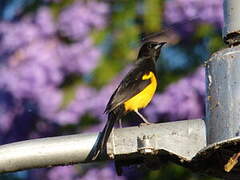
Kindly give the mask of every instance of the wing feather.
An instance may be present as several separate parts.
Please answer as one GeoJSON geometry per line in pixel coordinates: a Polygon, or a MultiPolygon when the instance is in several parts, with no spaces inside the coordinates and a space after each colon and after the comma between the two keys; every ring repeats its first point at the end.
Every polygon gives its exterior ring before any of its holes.
{"type": "Polygon", "coordinates": [[[152,82],[151,81],[150,79],[144,80],[142,80],[143,75],[149,72],[143,70],[138,67],[134,67],[132,71],[129,72],[126,76],[121,82],[117,88],[114,92],[109,101],[106,107],[105,112],[105,113],[109,113],[110,112],[123,103],[139,93],[152,82]]]}

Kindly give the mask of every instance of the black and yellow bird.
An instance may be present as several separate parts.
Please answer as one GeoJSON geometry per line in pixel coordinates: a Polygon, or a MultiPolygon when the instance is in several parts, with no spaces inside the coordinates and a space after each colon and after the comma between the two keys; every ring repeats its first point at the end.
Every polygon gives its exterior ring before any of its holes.
{"type": "Polygon", "coordinates": [[[161,48],[166,42],[159,42],[149,41],[144,43],[140,49],[136,62],[132,68],[121,82],[117,88],[112,95],[108,103],[104,112],[108,114],[108,119],[105,126],[103,130],[99,136],[94,151],[92,155],[92,159],[96,159],[100,153],[100,152],[104,150],[109,136],[113,128],[115,122],[120,120],[128,112],[133,111],[139,116],[140,116],[145,123],[150,124],[139,112],[138,110],[143,108],[147,106],[151,100],[154,94],[157,87],[156,65],[155,65],[158,58],[160,54],[161,48]]]}

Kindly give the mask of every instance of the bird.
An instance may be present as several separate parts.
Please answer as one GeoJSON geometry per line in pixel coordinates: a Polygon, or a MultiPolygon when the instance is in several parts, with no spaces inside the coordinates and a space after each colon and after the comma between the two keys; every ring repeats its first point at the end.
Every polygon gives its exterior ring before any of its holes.
{"type": "Polygon", "coordinates": [[[134,64],[132,68],[123,79],[113,93],[109,100],[107,104],[104,112],[108,115],[107,121],[102,131],[98,137],[96,144],[94,148],[92,156],[92,160],[95,160],[103,150],[105,150],[108,139],[114,126],[115,122],[119,121],[129,112],[134,112],[147,124],[151,124],[147,120],[138,110],[147,106],[150,102],[156,90],[158,82],[157,78],[156,67],[156,63],[159,57],[162,46],[167,43],[165,42],[146,41],[141,47],[138,54],[137,59],[134,64]]]}

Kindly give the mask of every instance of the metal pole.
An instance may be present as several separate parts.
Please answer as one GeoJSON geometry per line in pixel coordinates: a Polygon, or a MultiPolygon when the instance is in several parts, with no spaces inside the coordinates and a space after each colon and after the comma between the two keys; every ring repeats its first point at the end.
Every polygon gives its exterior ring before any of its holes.
{"type": "Polygon", "coordinates": [[[223,34],[224,40],[226,43],[231,45],[240,43],[240,13],[239,15],[240,9],[240,1],[238,0],[224,0],[224,23],[223,34]]]}
{"type": "Polygon", "coordinates": [[[97,138],[97,133],[92,134],[83,134],[63,136],[47,138],[37,139],[19,142],[4,145],[0,146],[0,173],[17,171],[32,168],[49,167],[58,165],[62,165],[75,164],[81,162],[85,162],[97,138]]]}
{"type": "Polygon", "coordinates": [[[228,48],[220,51],[214,54],[209,60],[206,65],[207,94],[206,111],[207,142],[210,144],[218,142],[232,138],[240,135],[240,47],[236,47],[232,48],[228,48]]]}
{"type": "MultiPolygon", "coordinates": [[[[206,144],[205,124],[203,120],[199,119],[195,120],[188,120],[175,122],[154,124],[150,125],[114,129],[114,130],[109,139],[106,152],[103,152],[98,160],[118,159],[119,160],[129,158],[142,158],[147,154],[156,155],[162,151],[166,154],[173,154],[178,157],[179,161],[182,159],[184,161],[190,161],[206,144]]],[[[71,164],[91,162],[91,152],[97,139],[98,133],[94,133],[92,134],[83,134],[46,138],[24,141],[0,146],[0,173],[17,171],[32,168],[49,167],[59,165],[67,165],[71,164]]],[[[127,160],[129,164],[131,162],[127,160]]]]}
{"type": "Polygon", "coordinates": [[[236,137],[240,135],[240,47],[232,47],[240,43],[240,0],[224,0],[224,22],[223,35],[225,42],[230,45],[230,48],[225,49],[221,50],[214,54],[212,56],[206,63],[206,79],[207,89],[206,112],[206,116],[207,138],[208,144],[210,144],[221,141],[236,137]]]}

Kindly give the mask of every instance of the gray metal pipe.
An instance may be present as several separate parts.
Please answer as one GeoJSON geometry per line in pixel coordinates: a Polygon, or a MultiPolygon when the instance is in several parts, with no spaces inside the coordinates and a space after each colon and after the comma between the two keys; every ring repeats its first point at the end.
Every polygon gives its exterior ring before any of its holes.
{"type": "Polygon", "coordinates": [[[240,42],[240,1],[238,0],[224,0],[224,20],[223,35],[225,42],[230,45],[235,44],[240,42]]]}
{"type": "Polygon", "coordinates": [[[97,132],[92,134],[82,134],[63,136],[31,140],[13,143],[0,146],[0,172],[2,173],[7,172],[11,172],[26,169],[33,168],[48,167],[52,166],[61,165],[73,164],[81,162],[85,162],[97,138],[97,132]]]}
{"type": "Polygon", "coordinates": [[[208,144],[210,144],[224,140],[236,137],[240,135],[240,48],[238,45],[237,47],[224,49],[216,53],[210,58],[206,64],[207,95],[206,106],[206,118],[207,136],[207,140],[208,144]]]}
{"type": "MultiPolygon", "coordinates": [[[[96,160],[106,160],[110,158],[115,159],[126,159],[126,155],[129,158],[142,158],[147,153],[156,155],[164,150],[164,153],[173,154],[181,159],[181,158],[185,161],[190,161],[198,152],[200,150],[205,147],[206,143],[205,125],[204,121],[200,119],[188,120],[175,122],[154,124],[150,125],[114,129],[114,130],[109,139],[107,145],[107,151],[102,153],[100,158],[96,160]]],[[[71,164],[91,162],[91,152],[97,139],[98,133],[91,134],[81,134],[37,139],[13,143],[0,146],[0,173],[17,171],[32,168],[49,167],[59,165],[67,165],[71,164]]]]}

